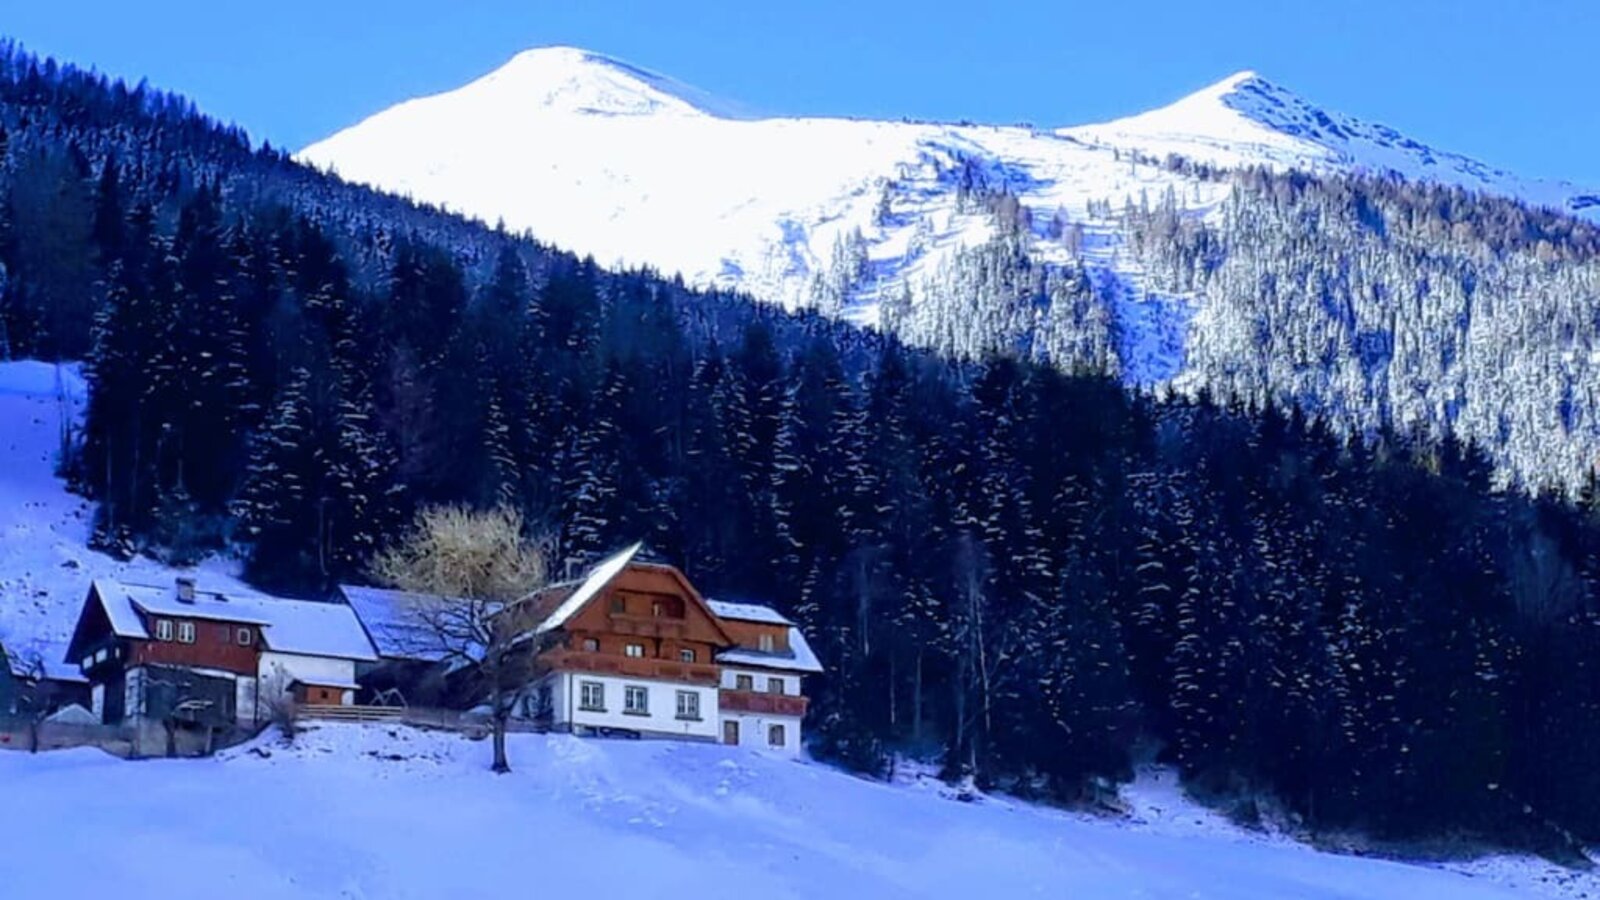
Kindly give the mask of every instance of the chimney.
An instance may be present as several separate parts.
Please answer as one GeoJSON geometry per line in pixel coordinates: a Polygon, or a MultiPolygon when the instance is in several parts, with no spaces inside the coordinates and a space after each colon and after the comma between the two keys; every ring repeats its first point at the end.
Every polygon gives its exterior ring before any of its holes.
{"type": "Polygon", "coordinates": [[[196,586],[194,578],[186,576],[180,576],[175,579],[177,600],[182,603],[191,604],[195,603],[196,586]]]}

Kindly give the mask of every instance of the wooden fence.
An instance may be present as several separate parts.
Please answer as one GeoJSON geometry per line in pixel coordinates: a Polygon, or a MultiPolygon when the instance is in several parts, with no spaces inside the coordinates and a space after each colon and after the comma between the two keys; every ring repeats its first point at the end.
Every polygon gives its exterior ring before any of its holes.
{"type": "Polygon", "coordinates": [[[304,704],[297,709],[301,718],[345,722],[396,722],[404,720],[407,711],[406,707],[392,706],[368,706],[304,704]]]}

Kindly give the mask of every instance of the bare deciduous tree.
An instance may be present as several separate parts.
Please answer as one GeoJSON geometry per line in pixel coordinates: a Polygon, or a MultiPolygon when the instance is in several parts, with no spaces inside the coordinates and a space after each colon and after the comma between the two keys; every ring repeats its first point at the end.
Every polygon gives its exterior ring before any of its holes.
{"type": "Polygon", "coordinates": [[[533,674],[532,654],[517,645],[519,617],[508,613],[509,605],[546,585],[546,555],[538,544],[527,537],[520,514],[507,506],[480,512],[455,505],[421,510],[410,530],[391,546],[375,556],[369,571],[375,580],[417,596],[404,615],[437,643],[437,649],[454,663],[474,669],[489,695],[494,749],[493,771],[509,772],[506,750],[507,721],[533,674]]]}

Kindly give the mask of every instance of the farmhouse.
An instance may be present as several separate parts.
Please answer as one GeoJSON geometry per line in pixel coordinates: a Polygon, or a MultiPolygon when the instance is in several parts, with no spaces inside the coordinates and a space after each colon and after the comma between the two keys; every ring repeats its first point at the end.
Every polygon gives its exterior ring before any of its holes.
{"type": "Polygon", "coordinates": [[[638,560],[638,544],[595,565],[583,579],[547,588],[519,604],[542,674],[531,693],[528,713],[556,730],[709,740],[794,754],[801,748],[801,725],[807,702],[800,679],[822,670],[797,626],[765,606],[706,601],[677,567],[638,560]]]}
{"type": "MultiPolygon", "coordinates": [[[[797,625],[767,606],[706,600],[678,568],[641,559],[637,544],[597,563],[581,577],[547,587],[509,605],[500,613],[532,660],[533,680],[519,702],[517,717],[536,727],[576,733],[715,741],[789,754],[799,754],[806,703],[802,677],[823,671],[797,625]]],[[[343,586],[340,591],[367,631],[379,659],[358,669],[365,694],[428,704],[445,695],[449,705],[471,704],[470,687],[451,677],[458,670],[438,633],[423,623],[427,611],[449,599],[377,588],[343,586]]]]}
{"type": "Polygon", "coordinates": [[[340,705],[354,703],[356,665],[378,659],[366,634],[349,605],[282,599],[259,594],[199,589],[191,578],[181,578],[166,586],[97,580],[89,589],[66,655],[90,682],[90,709],[98,721],[108,724],[171,721],[217,729],[238,725],[250,727],[268,720],[275,704],[288,697],[303,704],[340,705]]]}

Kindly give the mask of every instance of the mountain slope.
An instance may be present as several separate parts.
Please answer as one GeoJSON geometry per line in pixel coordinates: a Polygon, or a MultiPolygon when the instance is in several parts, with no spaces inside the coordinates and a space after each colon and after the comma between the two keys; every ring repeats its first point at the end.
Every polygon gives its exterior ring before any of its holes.
{"type": "Polygon", "coordinates": [[[717,746],[513,735],[510,776],[488,773],[485,747],[448,734],[387,727],[322,726],[288,749],[269,739],[209,761],[154,761],[133,765],[88,751],[0,755],[0,776],[14,805],[34,812],[0,819],[0,859],[7,863],[7,885],[21,896],[91,895],[112,891],[124,896],[290,898],[498,898],[520,883],[554,895],[595,890],[640,897],[693,895],[722,898],[1057,896],[1172,898],[1367,898],[1449,896],[1471,900],[1511,897],[1545,866],[1523,861],[1507,887],[1455,873],[1368,859],[1335,856],[1239,833],[1181,806],[1165,811],[1173,821],[1113,822],[990,800],[973,803],[863,781],[830,769],[717,746]],[[73,847],[97,846],[101,864],[84,870],[73,847]],[[173,879],[174,858],[195,877],[173,879]]]}
{"type": "Polygon", "coordinates": [[[1529,180],[1407,138],[1390,128],[1326,111],[1251,72],[1241,72],[1163,108],[1116,121],[1048,131],[1027,127],[734,116],[696,90],[593,53],[556,47],[523,53],[500,70],[459,90],[402,104],[304,150],[299,158],[358,180],[510,226],[601,260],[682,273],[692,284],[747,291],[758,298],[892,329],[912,343],[964,357],[1005,350],[1070,369],[1110,369],[1132,385],[1209,389],[1220,396],[1302,406],[1350,431],[1454,432],[1488,450],[1502,481],[1575,488],[1600,450],[1600,418],[1587,408],[1600,389],[1583,361],[1600,355],[1585,326],[1593,245],[1582,230],[1600,218],[1600,193],[1561,183],[1529,180]],[[1256,215],[1299,189],[1238,172],[1246,167],[1337,177],[1342,182],[1293,215],[1276,216],[1270,259],[1254,252],[1256,215]],[[1509,389],[1481,376],[1503,370],[1534,373],[1509,389]],[[1543,329],[1558,335],[1554,346],[1521,337],[1543,329]],[[1319,225],[1352,209],[1352,228],[1319,225]],[[1418,271],[1422,257],[1438,258],[1433,272],[1418,271]],[[1465,191],[1432,198],[1436,185],[1465,191]]]}
{"type": "Polygon", "coordinates": [[[991,234],[990,216],[964,215],[957,202],[959,169],[973,162],[990,185],[1004,185],[1042,222],[1055,216],[1093,228],[1100,222],[1087,203],[1176,192],[1199,211],[1220,199],[1217,186],[1125,158],[1130,151],[1158,159],[1174,152],[1208,163],[1402,173],[1600,216],[1600,196],[1568,185],[1524,180],[1461,156],[1428,148],[1389,129],[1324,111],[1248,71],[1232,76],[1162,109],[1118,121],[1049,132],[1030,128],[812,118],[755,118],[693,88],[613,59],[571,47],[525,51],[491,74],[457,90],[400,104],[301,151],[300,158],[349,178],[520,229],[603,262],[649,265],[700,285],[744,289],[763,299],[801,306],[812,278],[826,274],[834,246],[859,227],[867,243],[871,274],[851,292],[857,314],[870,319],[878,283],[917,280],[949,245],[983,243],[991,234]]]}

